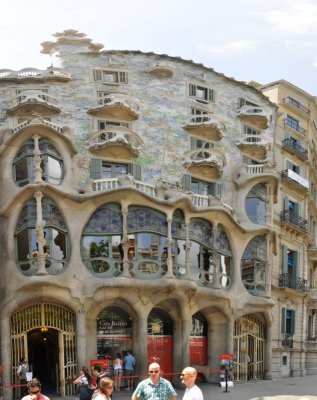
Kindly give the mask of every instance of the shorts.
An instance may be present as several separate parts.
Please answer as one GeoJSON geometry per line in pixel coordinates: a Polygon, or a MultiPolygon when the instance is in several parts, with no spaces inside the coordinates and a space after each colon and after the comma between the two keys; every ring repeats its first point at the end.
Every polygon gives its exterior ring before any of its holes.
{"type": "Polygon", "coordinates": [[[122,375],[123,371],[122,369],[114,369],[114,374],[115,376],[122,375]]]}
{"type": "Polygon", "coordinates": [[[125,370],[125,375],[130,376],[134,374],[134,370],[128,369],[125,370]]]}

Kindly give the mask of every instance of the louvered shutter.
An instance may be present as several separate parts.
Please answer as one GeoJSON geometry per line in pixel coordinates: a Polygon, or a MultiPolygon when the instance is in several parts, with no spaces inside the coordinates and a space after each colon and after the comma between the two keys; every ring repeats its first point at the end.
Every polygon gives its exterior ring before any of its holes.
{"type": "Polygon", "coordinates": [[[129,164],[128,168],[128,172],[137,180],[141,180],[141,165],[135,164],[129,164]]]}
{"type": "Polygon", "coordinates": [[[95,81],[102,81],[102,70],[96,69],[94,69],[93,72],[93,76],[95,81]]]}
{"type": "Polygon", "coordinates": [[[184,186],[185,190],[190,192],[191,190],[191,175],[187,174],[184,174],[182,177],[182,185],[184,186]]]}
{"type": "Polygon", "coordinates": [[[295,331],[295,310],[292,310],[291,313],[291,330],[290,334],[293,335],[294,335],[295,331]]]}
{"type": "Polygon", "coordinates": [[[282,310],[281,326],[281,333],[286,333],[286,312],[287,312],[286,308],[283,307],[282,310]]]}
{"type": "Polygon", "coordinates": [[[282,258],[282,273],[284,274],[288,272],[288,252],[287,254],[288,249],[287,246],[283,245],[281,246],[282,258]]]}
{"type": "Polygon", "coordinates": [[[207,96],[208,101],[212,102],[214,99],[214,91],[212,89],[208,89],[208,94],[207,92],[208,98],[207,96]]]}
{"type": "Polygon", "coordinates": [[[91,159],[90,172],[91,179],[97,180],[95,179],[101,179],[102,159],[91,159]]]}
{"type": "Polygon", "coordinates": [[[127,72],[121,72],[123,71],[119,72],[119,82],[122,83],[127,83],[128,81],[128,76],[127,72]]]}
{"type": "Polygon", "coordinates": [[[196,85],[190,84],[189,85],[189,96],[196,97],[197,89],[196,85]]]}

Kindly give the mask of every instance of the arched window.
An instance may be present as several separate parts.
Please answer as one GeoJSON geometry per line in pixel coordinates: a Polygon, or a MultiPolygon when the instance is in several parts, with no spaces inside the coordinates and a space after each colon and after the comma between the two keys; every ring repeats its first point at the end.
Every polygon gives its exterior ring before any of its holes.
{"type": "MultiPolygon", "coordinates": [[[[47,272],[52,275],[62,273],[67,263],[69,250],[68,247],[68,240],[67,229],[62,216],[59,210],[52,200],[43,197],[42,202],[42,208],[43,220],[45,221],[44,232],[45,244],[43,249],[45,256],[45,267],[47,272]]],[[[39,251],[36,232],[37,222],[37,215],[35,199],[30,199],[22,209],[15,230],[15,237],[17,261],[20,270],[23,274],[28,276],[36,274],[38,269],[38,251],[39,251]]]]}
{"type": "Polygon", "coordinates": [[[97,321],[97,357],[104,360],[108,355],[113,359],[115,359],[118,352],[123,353],[127,350],[133,348],[132,339],[132,320],[129,314],[121,308],[116,306],[112,306],[104,309],[98,314],[97,321]]]}
{"type": "Polygon", "coordinates": [[[167,222],[166,215],[158,211],[149,208],[133,206],[129,209],[127,218],[129,247],[128,256],[130,262],[132,275],[133,274],[140,278],[151,279],[154,277],[159,277],[165,274],[167,269],[166,263],[167,257],[167,222]]]}
{"type": "Polygon", "coordinates": [[[173,214],[172,227],[172,233],[173,243],[172,254],[174,270],[174,273],[178,276],[184,275],[186,272],[186,253],[185,249],[187,232],[186,234],[186,227],[183,213],[180,209],[176,209],[173,214]]]}
{"type": "Polygon", "coordinates": [[[123,257],[122,236],[122,216],[120,206],[114,203],[109,203],[97,209],[93,214],[84,229],[82,237],[82,259],[88,269],[93,273],[101,277],[109,277],[117,274],[122,268],[123,257]]]}
{"type": "Polygon", "coordinates": [[[266,288],[267,272],[267,241],[265,236],[257,236],[250,241],[245,250],[241,262],[241,274],[243,283],[246,288],[252,295],[261,296],[265,295],[266,288]]]}
{"type": "Polygon", "coordinates": [[[232,279],[232,270],[233,260],[231,248],[228,236],[224,228],[221,224],[218,224],[217,229],[215,242],[216,258],[218,259],[219,267],[219,271],[217,275],[217,279],[222,287],[228,287],[232,279]]]}
{"type": "Polygon", "coordinates": [[[249,192],[247,196],[245,206],[247,215],[252,222],[256,224],[265,224],[266,220],[267,204],[267,184],[261,183],[253,187],[249,192]]]}
{"type": "MultiPolygon", "coordinates": [[[[41,159],[42,179],[49,184],[58,185],[62,182],[63,176],[63,162],[61,157],[53,145],[45,138],[41,138],[39,141],[39,147],[41,154],[41,159]]],[[[13,178],[17,185],[21,187],[33,182],[34,178],[34,140],[31,139],[24,143],[17,153],[13,162],[13,178]]]]}

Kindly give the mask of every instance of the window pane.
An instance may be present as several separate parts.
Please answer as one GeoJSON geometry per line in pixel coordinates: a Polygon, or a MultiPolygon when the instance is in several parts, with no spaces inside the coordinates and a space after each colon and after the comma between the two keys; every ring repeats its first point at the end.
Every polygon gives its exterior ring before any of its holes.
{"type": "Polygon", "coordinates": [[[56,183],[56,180],[60,180],[62,176],[62,170],[61,165],[59,161],[49,156],[48,155],[47,164],[44,172],[46,172],[47,176],[47,182],[50,183],[56,183]]]}
{"type": "Polygon", "coordinates": [[[17,247],[18,259],[19,261],[23,261],[28,260],[29,252],[29,245],[28,234],[28,230],[26,230],[20,234],[17,238],[17,247]]]}

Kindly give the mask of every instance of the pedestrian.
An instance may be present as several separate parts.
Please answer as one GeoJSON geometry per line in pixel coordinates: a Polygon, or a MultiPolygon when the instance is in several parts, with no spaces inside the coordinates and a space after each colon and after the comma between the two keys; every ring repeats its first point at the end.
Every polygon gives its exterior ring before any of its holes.
{"type": "Polygon", "coordinates": [[[117,353],[117,357],[115,358],[113,362],[114,374],[114,389],[117,391],[119,391],[121,386],[121,379],[123,371],[123,361],[121,353],[117,353]]]}
{"type": "Polygon", "coordinates": [[[98,387],[99,382],[102,377],[106,377],[108,372],[102,371],[100,364],[95,364],[93,367],[93,374],[96,380],[96,383],[98,387]]]}
{"type": "Polygon", "coordinates": [[[17,370],[17,376],[18,374],[20,384],[25,386],[22,386],[21,389],[21,395],[22,397],[28,394],[27,381],[27,372],[29,372],[29,365],[28,365],[26,357],[21,357],[20,359],[20,363],[17,370]]]}
{"type": "Polygon", "coordinates": [[[49,398],[41,393],[41,385],[40,381],[36,378],[34,378],[29,381],[28,381],[27,385],[28,395],[25,396],[21,399],[24,400],[49,400],[49,398]]]}
{"type": "Polygon", "coordinates": [[[134,382],[134,378],[129,378],[134,375],[134,369],[136,364],[136,360],[131,350],[127,350],[127,354],[124,359],[124,364],[125,374],[127,377],[127,381],[128,387],[125,389],[128,390],[133,391],[134,382]]]}
{"type": "Polygon", "coordinates": [[[137,387],[132,396],[131,400],[148,400],[152,399],[167,400],[176,400],[177,394],[172,385],[169,381],[165,379],[160,376],[161,372],[160,365],[157,363],[151,363],[149,366],[149,378],[146,379],[140,382],[137,387]]]}
{"type": "Polygon", "coordinates": [[[93,400],[111,400],[111,396],[113,391],[113,382],[111,378],[107,377],[102,377],[99,381],[97,389],[94,394],[93,396],[93,400]]]}
{"type": "Polygon", "coordinates": [[[78,385],[79,399],[82,400],[90,400],[92,396],[94,389],[94,388],[92,384],[93,379],[89,373],[88,367],[84,366],[83,365],[80,371],[80,376],[73,381],[73,385],[74,384],[78,385]]]}
{"type": "Polygon", "coordinates": [[[197,372],[195,368],[191,367],[188,367],[184,368],[181,375],[182,383],[186,386],[185,393],[183,397],[183,400],[203,400],[203,394],[201,390],[195,383],[197,376],[197,372]]]}

